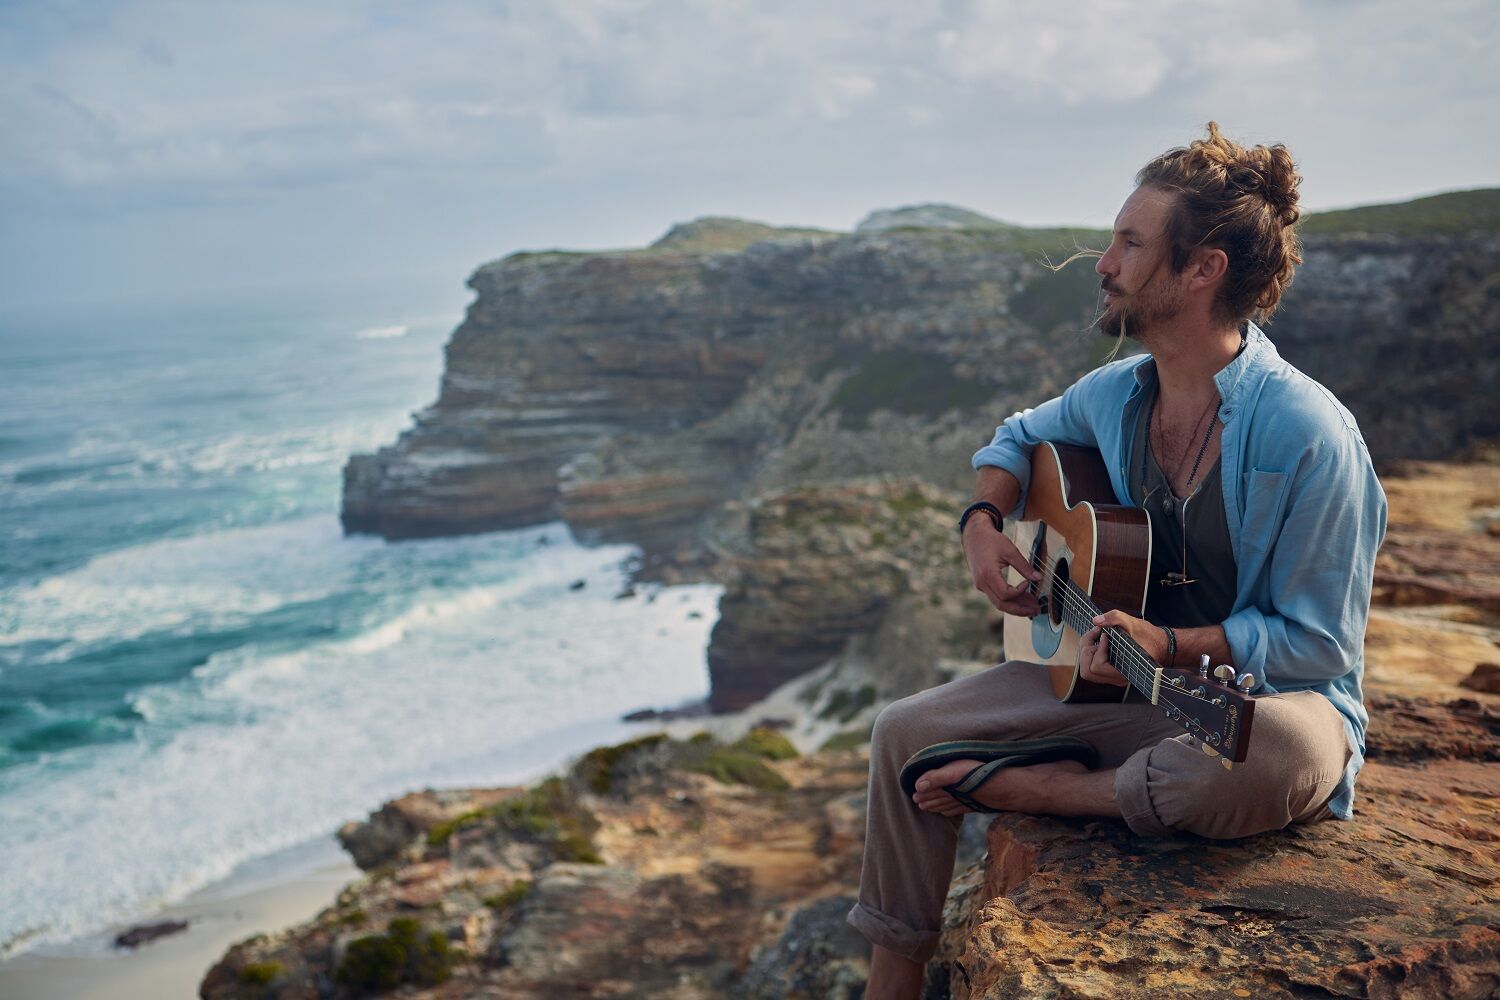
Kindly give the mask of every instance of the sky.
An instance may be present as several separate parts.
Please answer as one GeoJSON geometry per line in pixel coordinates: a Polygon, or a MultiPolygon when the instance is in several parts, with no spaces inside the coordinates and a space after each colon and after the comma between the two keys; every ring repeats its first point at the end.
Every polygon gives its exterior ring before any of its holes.
{"type": "Polygon", "coordinates": [[[291,289],[409,288],[428,302],[469,300],[462,283],[477,265],[518,249],[642,247],[676,223],[711,214],[848,231],[874,208],[946,201],[1015,223],[1109,227],[1138,167],[1156,153],[1198,137],[1210,118],[1241,142],[1286,142],[1302,170],[1305,208],[1339,207],[1500,183],[1499,3],[1494,0],[1198,0],[1194,2],[923,0],[503,0],[424,3],[0,0],[0,306],[45,309],[58,305],[282,294],[291,289]]]}

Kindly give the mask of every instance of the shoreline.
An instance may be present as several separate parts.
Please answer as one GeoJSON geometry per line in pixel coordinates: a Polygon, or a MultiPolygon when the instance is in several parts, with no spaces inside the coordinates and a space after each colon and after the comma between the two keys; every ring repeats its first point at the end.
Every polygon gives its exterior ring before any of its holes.
{"type": "Polygon", "coordinates": [[[151,914],[66,943],[40,945],[0,963],[0,995],[35,1000],[160,1000],[171,997],[197,997],[199,982],[232,944],[258,933],[274,933],[310,918],[331,904],[345,884],[363,876],[331,832],[245,862],[228,875],[151,914]],[[129,927],[166,920],[187,920],[188,929],[156,939],[132,950],[113,947],[113,937],[129,927]]]}
{"type": "MultiPolygon", "coordinates": [[[[160,909],[67,942],[40,944],[0,962],[0,997],[33,1000],[161,1000],[197,996],[199,982],[232,945],[258,933],[272,934],[304,922],[334,903],[342,887],[364,876],[331,831],[270,853],[245,860],[229,874],[160,909]],[[131,927],[169,920],[187,920],[188,928],[127,950],[113,947],[113,936],[131,927]]],[[[475,782],[473,773],[425,783],[431,787],[500,787],[534,782],[587,750],[649,731],[718,727],[738,717],[733,714],[712,719],[696,716],[628,721],[617,715],[573,723],[547,732],[527,746],[511,749],[502,767],[484,769],[489,774],[475,782]]],[[[369,807],[373,813],[385,800],[369,807]]]]}

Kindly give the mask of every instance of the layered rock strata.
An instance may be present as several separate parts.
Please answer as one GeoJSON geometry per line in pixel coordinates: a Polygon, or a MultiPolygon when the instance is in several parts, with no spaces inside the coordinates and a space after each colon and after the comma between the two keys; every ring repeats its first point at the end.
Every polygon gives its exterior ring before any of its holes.
{"type": "MultiPolygon", "coordinates": [[[[1032,235],[1010,227],[953,231],[906,229],[849,234],[773,229],[732,220],[702,220],[637,251],[517,253],[478,269],[467,282],[478,295],[448,345],[440,396],[392,446],[352,458],[346,467],[342,517],[346,530],[398,538],[518,526],[564,516],[586,536],[600,539],[661,534],[668,543],[690,536],[704,513],[742,490],[807,421],[825,412],[836,387],[856,376],[855,390],[833,404],[860,425],[873,410],[916,414],[919,438],[941,437],[949,461],[903,471],[945,470],[949,481],[996,421],[986,414],[957,435],[929,427],[952,410],[973,411],[1003,390],[1062,383],[1086,367],[1086,354],[1055,361],[1034,348],[1037,331],[1086,324],[1094,278],[1082,268],[1027,295],[1045,274],[1034,251],[1064,245],[1064,234],[1032,235]],[[994,364],[994,350],[1016,340],[1016,370],[994,364]],[[891,379],[916,373],[923,381],[916,394],[891,379]]],[[[889,470],[918,441],[889,455],[868,452],[856,466],[870,472],[889,470]]],[[[803,481],[819,478],[811,466],[792,472],[803,481]]]]}

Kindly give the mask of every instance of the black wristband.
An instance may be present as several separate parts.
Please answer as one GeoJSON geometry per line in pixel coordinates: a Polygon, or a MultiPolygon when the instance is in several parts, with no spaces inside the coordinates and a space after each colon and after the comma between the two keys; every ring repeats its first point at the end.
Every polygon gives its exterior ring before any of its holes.
{"type": "Polygon", "coordinates": [[[986,501],[978,501],[969,505],[962,514],[958,523],[958,533],[962,535],[968,519],[977,511],[983,511],[991,517],[997,532],[1003,531],[1003,515],[995,505],[986,501]]]}
{"type": "Polygon", "coordinates": [[[1175,659],[1177,648],[1177,641],[1174,630],[1170,626],[1159,625],[1166,635],[1168,643],[1167,656],[1168,662],[1165,666],[1175,667],[1175,659]]]}

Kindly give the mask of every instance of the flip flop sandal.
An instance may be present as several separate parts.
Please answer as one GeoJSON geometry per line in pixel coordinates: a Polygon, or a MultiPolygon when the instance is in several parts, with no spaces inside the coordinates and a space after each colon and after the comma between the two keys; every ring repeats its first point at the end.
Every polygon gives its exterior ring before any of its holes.
{"type": "Polygon", "coordinates": [[[1078,760],[1091,770],[1097,765],[1098,753],[1094,746],[1081,738],[1065,736],[1012,741],[950,741],[931,745],[915,753],[902,765],[899,782],[909,798],[916,793],[916,782],[924,774],[955,760],[972,759],[982,762],[958,781],[942,787],[955,799],[976,812],[992,813],[998,811],[982,804],[971,796],[998,768],[1009,766],[1025,766],[1062,760],[1078,760]]]}

